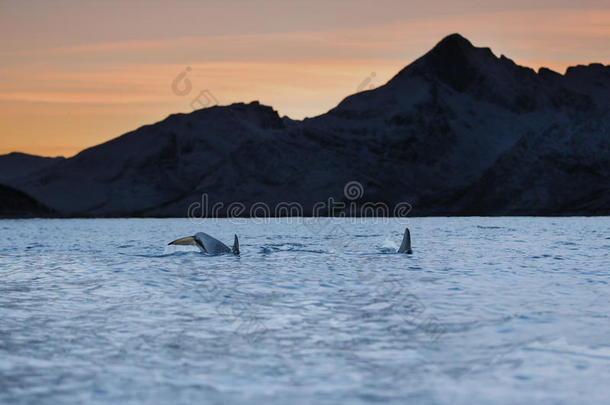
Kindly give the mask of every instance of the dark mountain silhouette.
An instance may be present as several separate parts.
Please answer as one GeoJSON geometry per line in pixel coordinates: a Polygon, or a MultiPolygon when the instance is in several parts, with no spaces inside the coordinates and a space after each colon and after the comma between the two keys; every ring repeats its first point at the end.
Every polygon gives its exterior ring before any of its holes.
{"type": "Polygon", "coordinates": [[[47,217],[56,216],[59,214],[54,212],[37,201],[30,196],[22,192],[11,187],[5,186],[0,184],[0,218],[12,218],[35,217],[47,217]]]}
{"type": "Polygon", "coordinates": [[[15,152],[4,155],[0,155],[0,183],[8,181],[13,181],[20,177],[24,177],[38,171],[48,168],[65,159],[62,157],[50,158],[15,152]]]}
{"type": "Polygon", "coordinates": [[[279,117],[272,108],[255,103],[213,107],[186,114],[175,114],[156,124],[146,126],[68,158],[12,177],[4,181],[26,192],[65,215],[100,216],[185,216],[190,205],[206,194],[209,205],[222,201],[225,205],[217,214],[226,215],[230,202],[242,202],[248,208],[258,201],[273,205],[283,201],[301,202],[308,216],[315,203],[333,197],[338,201],[345,200],[342,189],[348,181],[358,181],[364,186],[364,195],[355,203],[384,202],[391,206],[405,201],[413,205],[412,215],[587,215],[610,214],[608,180],[610,173],[610,66],[594,64],[569,68],[564,76],[543,67],[538,72],[518,65],[504,56],[496,57],[489,48],[476,48],[466,39],[454,33],[379,88],[351,95],[327,113],[301,122],[279,117]]]}

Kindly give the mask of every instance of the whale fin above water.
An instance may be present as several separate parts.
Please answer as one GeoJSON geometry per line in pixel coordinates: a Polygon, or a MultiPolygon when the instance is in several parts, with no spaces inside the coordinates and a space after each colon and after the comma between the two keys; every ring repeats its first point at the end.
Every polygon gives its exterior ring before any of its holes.
{"type": "Polygon", "coordinates": [[[400,253],[412,254],[411,243],[410,232],[408,228],[406,228],[403,237],[402,243],[397,252],[400,253]]]}
{"type": "Polygon", "coordinates": [[[233,249],[230,248],[215,238],[203,232],[199,232],[193,236],[184,237],[170,242],[169,245],[192,245],[196,246],[204,253],[215,255],[230,253],[239,254],[239,245],[237,239],[237,235],[235,235],[235,243],[233,249]]]}
{"type": "Polygon", "coordinates": [[[237,236],[235,233],[234,238],[234,242],[233,246],[232,251],[233,254],[238,255],[240,254],[239,243],[239,241],[237,236]]]}
{"type": "Polygon", "coordinates": [[[197,246],[197,244],[194,237],[192,236],[187,236],[189,237],[185,237],[177,239],[167,244],[170,245],[182,245],[180,246],[190,245],[197,246]]]}

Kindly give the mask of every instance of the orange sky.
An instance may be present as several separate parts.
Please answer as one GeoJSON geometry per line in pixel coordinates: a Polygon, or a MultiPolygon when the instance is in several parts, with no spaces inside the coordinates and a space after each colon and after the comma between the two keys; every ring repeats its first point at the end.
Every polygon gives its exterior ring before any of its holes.
{"type": "Polygon", "coordinates": [[[368,77],[374,87],[385,83],[400,69],[427,51],[448,33],[459,32],[478,46],[489,46],[497,55],[504,54],[521,64],[533,67],[548,66],[563,73],[568,65],[596,62],[610,64],[610,3],[606,1],[581,1],[576,7],[573,1],[533,2],[520,0],[509,2],[466,0],[457,5],[449,1],[419,3],[399,0],[355,1],[340,0],[299,2],[244,0],[163,2],[159,1],[130,1],[84,2],[60,0],[46,3],[26,1],[0,3],[0,153],[19,151],[50,156],[60,155],[69,156],[84,148],[110,139],[139,126],[160,120],[172,113],[192,111],[191,101],[204,89],[220,104],[256,100],[274,107],[282,115],[298,118],[324,113],[358,88],[368,77]],[[192,87],[187,95],[178,95],[172,91],[171,82],[189,66],[187,75],[192,87]]]}

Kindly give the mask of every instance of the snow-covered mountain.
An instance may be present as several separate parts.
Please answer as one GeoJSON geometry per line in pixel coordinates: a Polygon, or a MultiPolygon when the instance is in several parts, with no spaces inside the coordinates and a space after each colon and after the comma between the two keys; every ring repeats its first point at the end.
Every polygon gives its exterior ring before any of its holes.
{"type": "Polygon", "coordinates": [[[273,108],[255,103],[213,107],[186,114],[175,114],[156,124],[145,126],[67,159],[18,175],[0,175],[0,182],[14,186],[65,215],[104,216],[185,216],[190,205],[206,195],[210,206],[218,201],[226,204],[217,214],[224,215],[230,202],[243,202],[247,208],[256,203],[300,202],[308,215],[317,201],[344,200],[343,189],[348,181],[358,181],[364,186],[364,195],[354,202],[384,202],[391,206],[405,201],[413,205],[412,215],[453,214],[609,214],[610,136],[610,67],[597,64],[569,68],[565,76],[544,68],[538,72],[519,66],[505,56],[496,57],[489,48],[476,48],[466,39],[454,33],[379,88],[351,95],[327,113],[301,122],[279,117],[273,108]]]}

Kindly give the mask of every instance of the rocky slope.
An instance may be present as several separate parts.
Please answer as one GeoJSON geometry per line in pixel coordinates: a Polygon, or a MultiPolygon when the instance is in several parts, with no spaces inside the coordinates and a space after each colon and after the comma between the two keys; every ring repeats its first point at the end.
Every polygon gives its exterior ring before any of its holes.
{"type": "Polygon", "coordinates": [[[5,186],[0,184],[0,218],[13,218],[36,217],[48,217],[57,216],[58,212],[54,212],[37,201],[30,196],[22,192],[11,187],[5,186]]]}
{"type": "Polygon", "coordinates": [[[55,161],[45,167],[15,175],[4,175],[5,182],[28,193],[65,215],[104,216],[186,216],[189,206],[207,196],[208,208],[219,202],[226,204],[216,214],[225,215],[230,202],[242,202],[247,209],[259,201],[273,206],[282,201],[300,202],[305,215],[311,214],[314,203],[332,198],[349,202],[342,193],[345,183],[356,180],[364,186],[364,195],[354,202],[384,202],[391,206],[405,201],[413,205],[412,215],[609,214],[608,185],[610,162],[610,66],[595,64],[570,68],[564,76],[544,68],[537,72],[517,65],[505,56],[496,57],[489,48],[477,48],[457,33],[445,38],[428,53],[408,66],[383,86],[347,97],[335,109],[315,118],[298,121],[282,118],[270,107],[254,103],[207,108],[188,114],[178,114],[87,150],[70,159],[55,161]]]}

